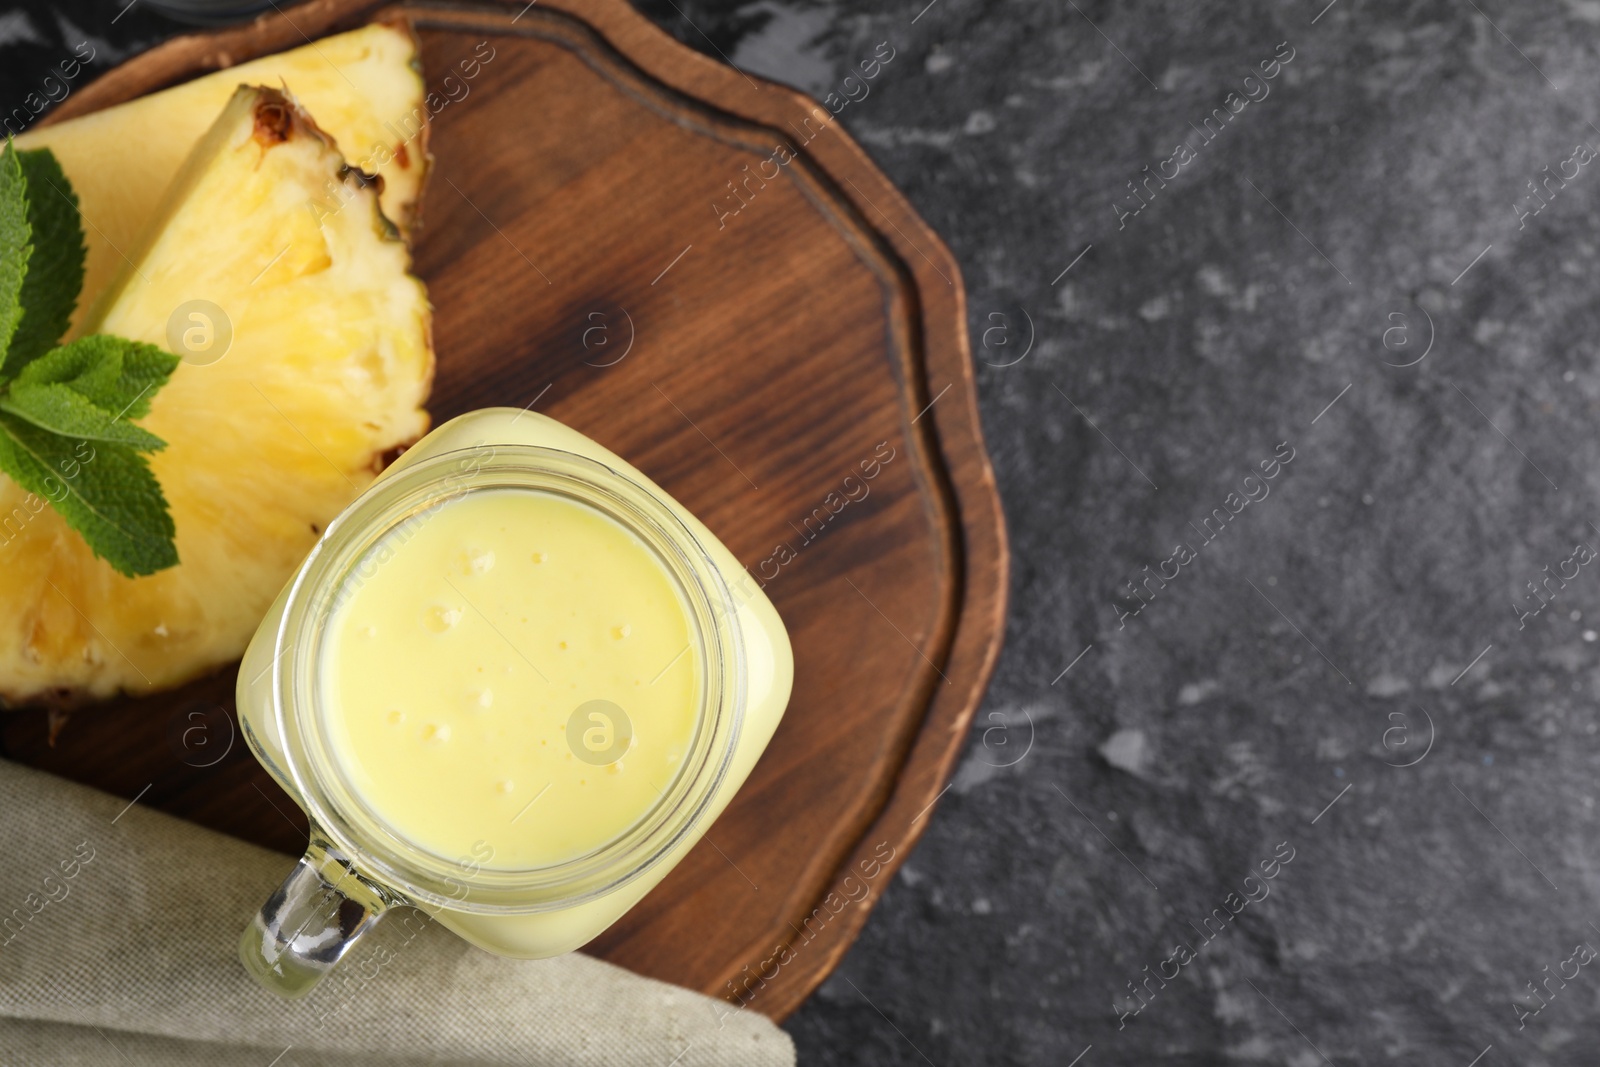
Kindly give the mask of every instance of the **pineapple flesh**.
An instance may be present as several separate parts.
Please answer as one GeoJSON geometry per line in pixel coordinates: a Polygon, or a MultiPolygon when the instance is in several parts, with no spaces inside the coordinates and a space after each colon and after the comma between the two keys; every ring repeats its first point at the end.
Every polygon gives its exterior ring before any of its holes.
{"type": "Polygon", "coordinates": [[[248,62],[90,115],[24,133],[16,142],[19,149],[50,148],[60,161],[79,198],[87,244],[86,277],[71,336],[79,335],[91,304],[124,266],[184,161],[240,85],[283,85],[337,143],[351,165],[384,179],[380,202],[385,213],[409,236],[427,163],[424,87],[415,39],[405,26],[376,23],[289,51],[248,62]]]}
{"type": "Polygon", "coordinates": [[[185,361],[157,395],[142,425],[169,443],[151,459],[176,521],[179,566],[133,580],[116,573],[47,507],[34,511],[19,486],[0,479],[0,700],[66,705],[123,691],[138,695],[173,686],[237,658],[273,599],[327,524],[373,480],[386,452],[416,440],[427,429],[425,402],[433,370],[429,309],[423,284],[411,275],[408,250],[380,209],[376,191],[292,99],[276,89],[240,87],[180,171],[147,236],[88,317],[86,328],[168,347],[168,316],[192,300],[210,301],[231,323],[232,343],[218,360],[185,361]]]}

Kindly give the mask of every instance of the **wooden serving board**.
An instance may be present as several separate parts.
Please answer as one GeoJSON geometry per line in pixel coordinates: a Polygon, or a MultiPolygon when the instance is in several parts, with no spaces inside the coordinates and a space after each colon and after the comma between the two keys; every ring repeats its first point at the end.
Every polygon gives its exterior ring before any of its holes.
{"type": "MultiPolygon", "coordinates": [[[[421,0],[397,8],[417,27],[430,89],[484,41],[495,56],[433,122],[434,170],[424,200],[415,261],[435,304],[438,377],[430,407],[437,421],[486,405],[534,406],[626,456],[706,522],[765,586],[793,636],[795,693],[781,728],[749,781],[703,842],[652,894],[586,951],[645,974],[726,996],[749,985],[751,1008],[782,1019],[833,969],[916,838],[960,751],[1001,644],[1008,571],[1002,514],[979,432],[960,276],[952,255],[823,108],[790,90],[761,82],[680,46],[619,0],[560,0],[479,8],[421,0]],[[780,144],[796,159],[763,166],[780,144]]],[[[288,853],[303,849],[305,821],[237,740],[231,669],[171,693],[74,714],[52,747],[45,712],[21,710],[0,720],[4,754],[288,853]]],[[[68,99],[52,118],[65,119],[362,22],[380,13],[371,0],[318,0],[228,32],[179,38],[129,62],[68,99]]]]}

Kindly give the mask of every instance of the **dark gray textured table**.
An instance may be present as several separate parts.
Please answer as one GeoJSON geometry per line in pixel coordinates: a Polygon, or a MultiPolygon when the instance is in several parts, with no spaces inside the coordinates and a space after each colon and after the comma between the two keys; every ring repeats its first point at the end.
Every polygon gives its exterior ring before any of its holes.
{"type": "MultiPolygon", "coordinates": [[[[1011,526],[1016,568],[1007,648],[963,763],[921,843],[841,969],[788,1025],[806,1063],[1166,1064],[1261,1063],[1594,1064],[1600,1031],[1600,859],[1595,855],[1600,592],[1600,456],[1593,275],[1600,270],[1600,174],[1588,170],[1600,137],[1600,3],[1142,3],[711,3],[649,0],[649,13],[688,44],[817,95],[855,93],[841,120],[951,244],[965,271],[984,420],[1011,526]],[[866,87],[844,79],[882,41],[896,56],[866,87]]],[[[0,103],[13,108],[64,49],[87,37],[105,66],[175,30],[149,11],[79,0],[28,10],[0,3],[0,103]]]]}

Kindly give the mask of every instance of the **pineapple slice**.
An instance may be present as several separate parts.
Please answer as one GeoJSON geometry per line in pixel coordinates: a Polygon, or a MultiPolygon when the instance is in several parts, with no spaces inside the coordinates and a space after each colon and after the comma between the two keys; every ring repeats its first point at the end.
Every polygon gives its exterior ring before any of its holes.
{"type": "Polygon", "coordinates": [[[240,84],[283,85],[335,140],[351,165],[384,179],[380,202],[385,213],[409,235],[427,162],[424,87],[414,36],[403,26],[373,24],[284,53],[259,59],[102,111],[23,134],[16,140],[19,149],[52,148],[79,195],[88,252],[83,293],[73,323],[76,337],[93,302],[122,268],[181,166],[240,84]]]}
{"type": "MultiPolygon", "coordinates": [[[[329,521],[373,480],[385,453],[424,434],[429,418],[421,408],[432,380],[430,313],[423,284],[409,273],[409,253],[379,209],[375,191],[291,99],[276,89],[240,87],[176,178],[155,225],[90,317],[87,328],[167,346],[171,313],[193,300],[209,301],[224,313],[233,337],[225,354],[182,363],[140,424],[169,443],[150,459],[175,518],[180,565],[138,580],[120,576],[56,515],[2,476],[0,481],[0,700],[65,705],[122,691],[139,694],[173,686],[238,657],[279,590],[329,521]],[[344,206],[319,214],[306,207],[325,198],[331,180],[344,206]]],[[[216,344],[224,323],[213,313],[216,344]]]]}

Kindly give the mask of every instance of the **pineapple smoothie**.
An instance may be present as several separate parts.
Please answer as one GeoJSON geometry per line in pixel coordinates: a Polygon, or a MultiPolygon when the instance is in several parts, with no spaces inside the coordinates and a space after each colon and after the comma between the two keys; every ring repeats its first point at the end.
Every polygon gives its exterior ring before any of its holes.
{"type": "Polygon", "coordinates": [[[500,489],[465,493],[381,540],[355,570],[321,651],[323,700],[336,756],[358,795],[380,820],[401,836],[447,859],[486,850],[489,869],[543,868],[584,855],[613,840],[650,809],[678,771],[697,725],[701,688],[690,620],[674,583],[646,545],[615,521],[580,503],[543,493],[500,489]]]}
{"type": "Polygon", "coordinates": [[[533,412],[489,408],[446,422],[401,456],[327,531],[259,628],[239,672],[238,706],[244,737],[259,760],[307,813],[313,828],[307,854],[243,934],[240,960],[266,987],[301,996],[392,906],[413,903],[470,943],[502,955],[539,959],[579,948],[624,915],[694,847],[749,775],[780,722],[792,688],[793,658],[785,626],[761,589],[706,525],[623,459],[578,432],[533,412]]]}

